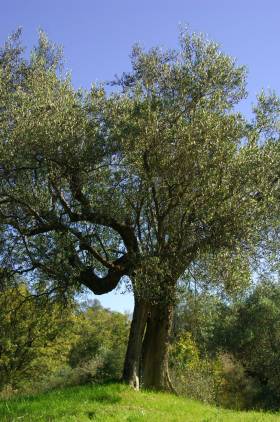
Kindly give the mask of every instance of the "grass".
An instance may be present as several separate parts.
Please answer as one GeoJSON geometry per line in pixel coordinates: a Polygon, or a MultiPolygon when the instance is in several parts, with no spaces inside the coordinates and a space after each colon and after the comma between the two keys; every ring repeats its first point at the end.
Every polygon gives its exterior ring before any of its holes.
{"type": "Polygon", "coordinates": [[[117,421],[136,422],[140,421],[159,422],[177,421],[184,422],[219,422],[228,421],[233,422],[237,421],[244,422],[261,422],[280,421],[280,415],[267,413],[253,412],[239,412],[216,408],[193,400],[186,399],[169,394],[143,391],[135,392],[123,385],[115,384],[100,386],[89,386],[75,387],[52,391],[44,394],[28,397],[15,398],[10,400],[0,400],[0,422],[31,421],[65,421],[69,422],[98,421],[102,422],[117,421]]]}

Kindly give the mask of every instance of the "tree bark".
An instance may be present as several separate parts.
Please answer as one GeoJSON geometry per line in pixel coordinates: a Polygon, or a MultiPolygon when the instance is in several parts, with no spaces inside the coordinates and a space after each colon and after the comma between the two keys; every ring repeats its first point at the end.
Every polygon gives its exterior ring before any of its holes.
{"type": "Polygon", "coordinates": [[[142,353],[142,381],[145,388],[160,390],[173,390],[169,377],[168,361],[170,337],[173,318],[173,305],[169,304],[157,304],[152,307],[149,317],[147,321],[142,353]]]}
{"type": "Polygon", "coordinates": [[[135,299],[135,305],[126,354],[123,373],[123,381],[127,383],[137,390],[140,388],[140,383],[145,388],[160,390],[173,390],[169,377],[168,364],[168,357],[170,337],[173,319],[173,305],[160,304],[154,305],[149,304],[143,300],[135,299]]]}
{"type": "Polygon", "coordinates": [[[137,390],[140,388],[140,363],[142,351],[142,346],[144,333],[147,321],[149,309],[150,307],[147,302],[135,298],[135,304],[128,343],[124,366],[123,375],[123,381],[127,383],[137,390]]]}

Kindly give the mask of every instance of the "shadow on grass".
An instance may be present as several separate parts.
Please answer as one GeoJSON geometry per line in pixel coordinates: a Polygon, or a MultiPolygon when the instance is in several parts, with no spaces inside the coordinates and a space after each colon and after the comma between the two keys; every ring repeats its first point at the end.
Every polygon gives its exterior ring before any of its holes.
{"type": "Polygon", "coordinates": [[[96,392],[92,398],[92,400],[97,402],[109,404],[113,404],[117,403],[121,401],[121,398],[118,393],[107,393],[103,391],[99,392],[96,392]]]}

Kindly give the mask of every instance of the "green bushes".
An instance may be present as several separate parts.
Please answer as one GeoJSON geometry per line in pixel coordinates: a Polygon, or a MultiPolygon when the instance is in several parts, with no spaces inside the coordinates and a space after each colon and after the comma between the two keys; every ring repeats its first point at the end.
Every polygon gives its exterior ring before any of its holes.
{"type": "Polygon", "coordinates": [[[121,377],[128,335],[129,325],[129,321],[127,316],[116,312],[112,312],[95,304],[95,306],[89,308],[85,311],[79,313],[75,329],[77,338],[70,351],[69,356],[69,363],[75,372],[80,374],[81,382],[116,380],[121,377]]]}
{"type": "Polygon", "coordinates": [[[252,408],[255,404],[255,397],[259,393],[259,389],[254,379],[247,374],[241,362],[236,359],[233,355],[225,352],[220,352],[213,356],[202,355],[192,337],[191,333],[187,332],[182,334],[176,343],[172,345],[170,367],[173,384],[177,392],[181,395],[193,398],[200,401],[238,410],[252,408]]]}
{"type": "Polygon", "coordinates": [[[257,286],[254,291],[240,302],[233,305],[226,309],[219,323],[216,327],[214,336],[216,347],[222,348],[233,355],[242,366],[247,379],[250,379],[254,386],[252,390],[250,400],[247,407],[251,406],[264,408],[277,409],[280,407],[280,285],[270,282],[266,282],[257,286]]]}
{"type": "Polygon", "coordinates": [[[34,297],[23,282],[16,287],[10,287],[2,290],[0,296],[0,388],[8,394],[10,394],[14,391],[21,391],[28,387],[33,379],[37,380],[57,370],[67,359],[67,355],[69,351],[71,340],[69,335],[65,336],[64,333],[69,331],[71,324],[72,317],[70,308],[66,308],[50,300],[43,296],[34,297]]]}
{"type": "Polygon", "coordinates": [[[218,389],[215,403],[223,407],[239,410],[254,408],[254,398],[258,392],[258,388],[253,378],[248,375],[241,362],[239,361],[231,354],[225,352],[219,353],[218,358],[220,366],[220,376],[221,382],[218,389]]]}
{"type": "Polygon", "coordinates": [[[0,396],[8,397],[18,393],[31,393],[48,390],[55,387],[105,381],[113,379],[120,379],[125,351],[129,326],[128,316],[119,313],[104,309],[95,301],[92,306],[81,306],[77,304],[66,307],[59,304],[44,296],[33,296],[24,283],[16,287],[10,287],[2,290],[0,296],[0,396]]]}
{"type": "Polygon", "coordinates": [[[220,385],[222,381],[221,376],[221,367],[218,359],[210,359],[205,357],[201,357],[197,346],[190,332],[184,332],[172,346],[170,357],[170,367],[171,377],[176,390],[180,394],[208,403],[214,403],[217,401],[217,397],[220,385]]]}
{"type": "Polygon", "coordinates": [[[198,292],[187,291],[184,302],[178,306],[171,357],[171,367],[175,386],[179,392],[188,396],[234,409],[280,409],[280,288],[278,284],[266,281],[257,285],[253,291],[247,292],[238,300],[223,300],[202,290],[198,292]]]}

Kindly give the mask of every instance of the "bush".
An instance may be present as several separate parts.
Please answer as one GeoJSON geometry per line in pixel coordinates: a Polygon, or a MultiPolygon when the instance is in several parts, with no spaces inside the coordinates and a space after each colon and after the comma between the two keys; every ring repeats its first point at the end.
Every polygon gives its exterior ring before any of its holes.
{"type": "Polygon", "coordinates": [[[221,376],[221,366],[219,360],[212,360],[205,357],[201,358],[199,354],[198,348],[192,337],[191,333],[185,331],[177,340],[173,345],[171,349],[170,360],[170,367],[171,377],[176,390],[179,394],[209,403],[216,403],[218,392],[222,381],[221,376]]]}
{"type": "Polygon", "coordinates": [[[79,306],[64,308],[44,297],[36,297],[32,296],[26,285],[22,283],[18,287],[8,288],[2,291],[0,297],[0,397],[7,398],[17,394],[29,394],[48,390],[52,388],[118,379],[121,377],[129,327],[129,320],[127,316],[119,313],[104,309],[97,301],[91,306],[79,306]]]}
{"type": "Polygon", "coordinates": [[[23,282],[16,287],[7,287],[1,291],[0,300],[0,389],[3,395],[12,394],[12,392],[23,391],[32,381],[57,370],[66,360],[70,345],[70,327],[72,322],[72,318],[70,310],[63,307],[56,303],[52,302],[46,297],[36,297],[32,296],[26,285],[23,282]]]}
{"type": "Polygon", "coordinates": [[[201,356],[191,333],[185,331],[172,346],[170,364],[170,369],[172,380],[176,390],[179,394],[199,400],[203,402],[211,403],[229,408],[238,409],[248,409],[254,406],[261,391],[259,384],[251,377],[246,372],[242,364],[229,353],[221,352],[217,354],[215,358],[210,358],[206,355],[201,356]]]}
{"type": "Polygon", "coordinates": [[[77,338],[70,351],[69,356],[69,363],[75,372],[80,374],[80,382],[98,382],[110,380],[116,380],[121,378],[126,347],[129,329],[129,321],[127,316],[117,312],[113,312],[96,305],[88,308],[79,314],[78,321],[76,328],[76,334],[77,338]]]}
{"type": "Polygon", "coordinates": [[[216,404],[229,408],[240,410],[250,409],[255,406],[256,399],[260,391],[260,388],[257,382],[247,374],[245,369],[241,363],[232,354],[223,352],[218,354],[218,359],[220,363],[220,368],[221,382],[217,393],[216,404]]]}

